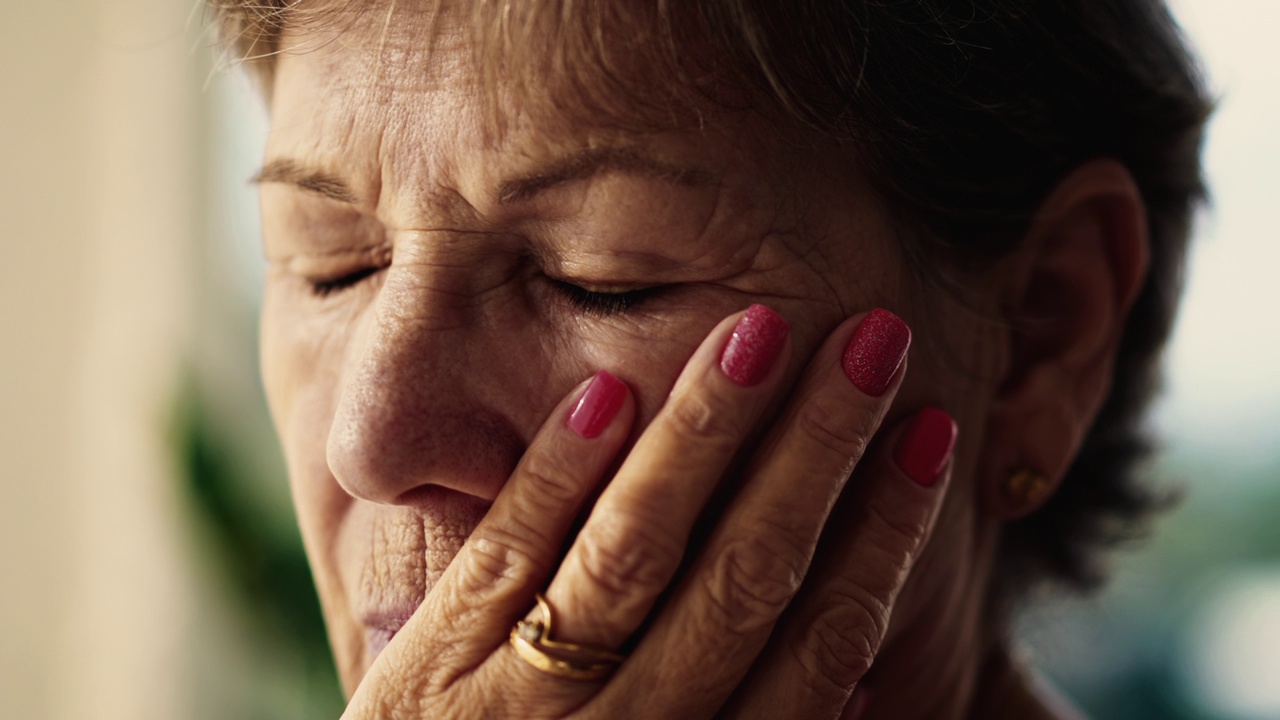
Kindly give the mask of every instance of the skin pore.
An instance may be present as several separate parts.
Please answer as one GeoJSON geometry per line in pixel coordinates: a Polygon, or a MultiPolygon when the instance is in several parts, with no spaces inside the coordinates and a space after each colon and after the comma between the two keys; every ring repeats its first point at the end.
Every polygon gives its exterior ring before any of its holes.
{"type": "Polygon", "coordinates": [[[886,306],[917,330],[909,369],[887,424],[926,404],[944,408],[961,427],[949,496],[928,546],[896,604],[889,636],[866,683],[874,695],[868,717],[961,717],[973,696],[991,638],[980,620],[997,522],[981,512],[978,472],[993,400],[1010,354],[1006,335],[980,317],[998,308],[998,282],[963,308],[941,290],[917,291],[894,224],[845,151],[792,143],[752,113],[706,110],[704,126],[642,135],[532,111],[511,97],[502,103],[503,131],[494,133],[458,21],[399,6],[393,23],[376,10],[339,25],[285,33],[276,66],[262,193],[265,250],[270,266],[262,325],[263,373],[272,413],[284,447],[295,501],[343,684],[352,693],[387,640],[431,589],[490,505],[545,418],[570,389],[602,367],[630,385],[637,407],[636,436],[661,407],[685,361],[713,326],[754,302],[767,305],[790,321],[794,355],[787,386],[831,329],[853,313],[886,306]]]}

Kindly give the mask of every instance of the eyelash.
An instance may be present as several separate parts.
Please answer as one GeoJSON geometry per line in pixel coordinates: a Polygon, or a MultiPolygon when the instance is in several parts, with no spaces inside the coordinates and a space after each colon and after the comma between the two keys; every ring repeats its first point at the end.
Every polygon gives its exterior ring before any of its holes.
{"type": "MultiPolygon", "coordinates": [[[[637,305],[656,294],[661,288],[651,287],[615,293],[592,291],[562,280],[550,279],[552,286],[558,294],[576,309],[586,314],[601,317],[615,316],[630,311],[637,305]]],[[[325,280],[314,280],[309,282],[312,294],[319,298],[325,298],[351,288],[384,269],[376,266],[370,266],[336,278],[325,280]]]]}
{"type": "Polygon", "coordinates": [[[551,283],[556,292],[576,309],[585,314],[601,317],[615,316],[632,310],[639,304],[657,294],[661,288],[656,286],[615,293],[608,293],[588,290],[568,282],[552,279],[551,283]]]}
{"type": "Polygon", "coordinates": [[[312,294],[321,299],[346,290],[384,269],[376,266],[370,266],[336,278],[325,280],[313,280],[309,282],[312,294]]]}

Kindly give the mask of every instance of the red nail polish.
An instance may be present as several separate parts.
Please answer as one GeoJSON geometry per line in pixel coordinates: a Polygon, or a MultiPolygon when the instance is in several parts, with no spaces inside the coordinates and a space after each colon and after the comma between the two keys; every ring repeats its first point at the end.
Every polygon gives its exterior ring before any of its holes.
{"type": "Polygon", "coordinates": [[[931,487],[935,484],[952,453],[958,430],[954,420],[945,412],[935,407],[926,407],[918,412],[904,432],[899,442],[894,455],[895,462],[906,475],[922,486],[931,487]]]}
{"type": "Polygon", "coordinates": [[[743,386],[754,386],[764,379],[777,361],[789,332],[789,325],[782,317],[763,305],[756,304],[751,306],[739,321],[731,337],[722,352],[720,365],[723,372],[736,383],[743,386]]]}
{"type": "Polygon", "coordinates": [[[887,310],[877,309],[867,315],[859,325],[845,351],[842,363],[845,374],[862,392],[877,398],[885,392],[905,357],[911,338],[911,332],[905,322],[887,310]]]}
{"type": "Polygon", "coordinates": [[[602,370],[596,374],[572,409],[567,419],[567,423],[572,430],[583,438],[590,439],[598,437],[608,426],[623,405],[627,391],[626,385],[606,371],[602,370]]]}

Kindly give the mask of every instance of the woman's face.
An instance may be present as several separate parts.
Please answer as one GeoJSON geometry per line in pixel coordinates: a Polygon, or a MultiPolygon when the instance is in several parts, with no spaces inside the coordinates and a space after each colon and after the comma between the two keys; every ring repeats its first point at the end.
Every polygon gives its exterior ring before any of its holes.
{"type": "Polygon", "coordinates": [[[971,370],[989,365],[990,342],[941,296],[914,297],[893,223],[861,179],[850,154],[788,144],[752,113],[706,112],[704,127],[644,136],[526,111],[514,101],[499,103],[503,132],[492,131],[462,32],[450,32],[448,15],[438,18],[433,42],[424,42],[426,18],[401,9],[391,24],[377,11],[338,30],[289,34],[278,59],[261,198],[269,273],[262,329],[264,377],[273,415],[284,446],[300,520],[344,684],[350,689],[435,582],[486,510],[548,412],[572,387],[603,367],[629,383],[637,398],[642,428],[657,410],[691,352],[718,320],[753,303],[765,303],[790,321],[796,353],[789,368],[793,379],[826,333],[848,315],[880,306],[892,309],[915,327],[916,341],[897,406],[904,412],[932,402],[953,413],[961,429],[952,502],[935,532],[951,537],[921,562],[937,567],[928,581],[910,586],[898,616],[940,599],[967,571],[973,520],[968,487],[988,389],[971,370]]]}

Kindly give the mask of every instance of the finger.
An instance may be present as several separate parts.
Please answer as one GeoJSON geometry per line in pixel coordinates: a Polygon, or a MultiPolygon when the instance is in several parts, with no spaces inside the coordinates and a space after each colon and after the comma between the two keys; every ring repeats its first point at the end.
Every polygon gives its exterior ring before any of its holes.
{"type": "Polygon", "coordinates": [[[374,695],[381,686],[403,697],[423,697],[446,688],[462,675],[483,663],[506,639],[511,626],[527,612],[536,591],[544,585],[558,559],[574,519],[614,459],[630,431],[635,403],[626,385],[603,370],[559,405],[531,444],[495,502],[427,598],[376,661],[355,695],[374,695]]]}
{"type": "Polygon", "coordinates": [[[843,323],[817,352],[790,401],[746,470],[744,483],[685,579],[635,653],[635,672],[649,675],[643,682],[658,687],[693,681],[698,689],[654,711],[661,716],[697,716],[720,707],[765,644],[777,620],[798,589],[811,561],[824,523],[851,472],[878,427],[902,379],[910,332],[902,321],[887,311],[879,310],[843,323]],[[680,652],[672,652],[679,637],[680,652]]]}
{"type": "Polygon", "coordinates": [[[789,352],[786,321],[763,306],[754,306],[746,312],[726,319],[709,335],[686,366],[664,406],[640,438],[596,504],[546,593],[549,604],[558,610],[561,639],[606,649],[618,649],[644,620],[682,562],[689,536],[705,503],[763,413],[782,378],[789,352]]]}
{"type": "MultiPolygon", "coordinates": [[[[734,717],[776,717],[769,710],[785,707],[791,717],[838,718],[846,711],[857,683],[867,673],[883,641],[895,600],[927,541],[940,508],[949,479],[956,427],[950,415],[936,408],[925,408],[902,422],[887,436],[858,478],[859,485],[847,503],[848,513],[832,519],[826,532],[830,540],[803,591],[733,700],[734,717]]],[[[846,511],[844,502],[836,512],[846,511]]]]}

